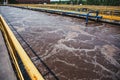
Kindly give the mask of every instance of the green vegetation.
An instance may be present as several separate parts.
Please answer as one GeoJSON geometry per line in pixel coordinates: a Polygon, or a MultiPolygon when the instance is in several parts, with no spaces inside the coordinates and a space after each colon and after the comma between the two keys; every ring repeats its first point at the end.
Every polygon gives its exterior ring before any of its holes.
{"type": "Polygon", "coordinates": [[[88,0],[85,2],[89,5],[102,5],[115,6],[120,6],[120,0],[88,0]]]}
{"type": "Polygon", "coordinates": [[[14,4],[18,2],[15,0],[0,0],[0,2],[2,5],[4,1],[8,1],[8,3],[10,3],[14,4]]]}
{"type": "Polygon", "coordinates": [[[11,3],[14,4],[18,2],[15,0],[8,0],[10,4],[11,3]]]}

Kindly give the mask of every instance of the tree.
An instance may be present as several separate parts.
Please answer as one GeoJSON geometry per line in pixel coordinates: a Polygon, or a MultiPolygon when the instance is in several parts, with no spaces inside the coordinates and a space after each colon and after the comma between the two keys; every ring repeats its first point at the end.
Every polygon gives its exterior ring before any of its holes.
{"type": "Polygon", "coordinates": [[[120,0],[86,0],[86,3],[89,5],[101,5],[114,6],[120,6],[120,0]]]}
{"type": "Polygon", "coordinates": [[[12,4],[17,3],[17,1],[15,0],[8,0],[8,2],[12,4]]]}

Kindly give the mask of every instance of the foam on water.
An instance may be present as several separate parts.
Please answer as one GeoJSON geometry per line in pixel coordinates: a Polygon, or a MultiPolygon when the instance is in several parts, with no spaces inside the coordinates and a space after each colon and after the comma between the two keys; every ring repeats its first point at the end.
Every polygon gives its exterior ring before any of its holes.
{"type": "MultiPolygon", "coordinates": [[[[85,23],[83,19],[79,19],[68,17],[64,17],[56,15],[52,15],[47,13],[38,12],[22,9],[15,8],[4,6],[0,6],[0,9],[3,14],[7,17],[10,22],[17,30],[23,37],[31,46],[42,59],[55,73],[60,79],[61,80],[119,80],[120,78],[120,62],[119,58],[120,58],[119,54],[120,48],[120,44],[117,42],[120,42],[120,29],[118,26],[114,25],[115,26],[109,24],[103,23],[97,23],[90,21],[89,25],[86,27],[84,23],[85,23]]],[[[35,64],[39,65],[40,61],[39,61],[35,61],[35,64]]],[[[37,58],[34,56],[31,57],[33,61],[37,58]]],[[[28,54],[32,55],[33,54],[28,52],[28,54]]],[[[43,71],[39,66],[36,67],[38,67],[43,71]]]]}

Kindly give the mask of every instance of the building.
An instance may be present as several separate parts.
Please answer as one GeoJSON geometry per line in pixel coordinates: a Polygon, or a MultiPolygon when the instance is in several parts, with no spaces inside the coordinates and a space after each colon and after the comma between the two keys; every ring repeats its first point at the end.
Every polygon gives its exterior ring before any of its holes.
{"type": "Polygon", "coordinates": [[[29,4],[33,4],[46,3],[50,3],[50,0],[16,0],[17,3],[24,3],[29,4]]]}

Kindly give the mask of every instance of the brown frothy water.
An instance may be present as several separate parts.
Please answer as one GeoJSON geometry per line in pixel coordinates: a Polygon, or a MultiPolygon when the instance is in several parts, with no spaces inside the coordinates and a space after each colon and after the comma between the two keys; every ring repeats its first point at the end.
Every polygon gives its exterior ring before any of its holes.
{"type": "MultiPolygon", "coordinates": [[[[79,19],[54,15],[38,12],[7,7],[1,7],[1,8],[3,12],[9,20],[14,26],[21,35],[26,40],[42,59],[58,77],[61,80],[119,80],[120,78],[120,26],[118,25],[114,25],[103,23],[97,23],[90,21],[87,27],[86,27],[84,23],[85,23],[83,19],[79,19]]],[[[42,73],[46,72],[43,66],[42,67],[40,63],[41,62],[37,61],[35,63],[42,73]]],[[[36,58],[29,49],[25,48],[30,56],[34,59],[36,58]]],[[[45,80],[53,80],[51,76],[45,80]]],[[[21,40],[21,44],[25,47],[25,45],[21,40]]]]}

